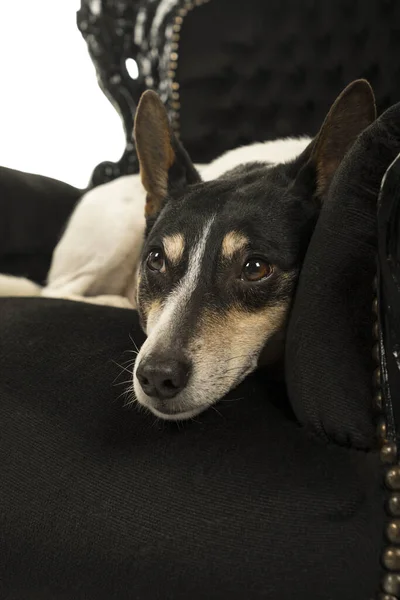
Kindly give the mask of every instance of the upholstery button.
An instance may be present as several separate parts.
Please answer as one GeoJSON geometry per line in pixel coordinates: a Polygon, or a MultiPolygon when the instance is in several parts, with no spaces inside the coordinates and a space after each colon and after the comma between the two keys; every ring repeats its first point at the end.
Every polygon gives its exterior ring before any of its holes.
{"type": "Polygon", "coordinates": [[[383,581],[383,588],[386,593],[390,594],[394,594],[397,596],[400,592],[400,573],[392,573],[384,576],[383,581]]]}
{"type": "Polygon", "coordinates": [[[379,367],[375,369],[373,376],[373,382],[375,387],[378,388],[381,386],[381,371],[379,367]]]}
{"type": "Polygon", "coordinates": [[[373,358],[376,363],[378,363],[380,359],[380,353],[379,344],[375,344],[373,347],[372,354],[373,358]]]}
{"type": "Polygon", "coordinates": [[[381,448],[380,455],[382,462],[387,463],[392,463],[396,461],[397,455],[397,447],[395,443],[389,443],[387,444],[386,444],[381,448]]]}
{"type": "Polygon", "coordinates": [[[392,547],[388,547],[385,551],[382,558],[383,565],[390,571],[400,571],[400,548],[392,547]]]}
{"type": "Polygon", "coordinates": [[[396,466],[388,470],[386,474],[386,479],[385,477],[387,487],[391,489],[396,491],[400,490],[400,467],[396,466]]]}
{"type": "Polygon", "coordinates": [[[383,399],[382,392],[380,391],[376,391],[374,395],[374,400],[375,406],[378,411],[382,411],[383,407],[383,399]]]}
{"type": "Polygon", "coordinates": [[[392,494],[389,499],[387,503],[387,510],[390,515],[395,517],[400,516],[400,494],[392,494]]]}
{"type": "Polygon", "coordinates": [[[385,419],[382,417],[378,420],[377,431],[377,435],[379,444],[384,445],[387,441],[387,428],[385,419]]]}
{"type": "Polygon", "coordinates": [[[400,520],[394,520],[389,523],[387,527],[387,536],[390,542],[397,544],[400,542],[400,520]]]}

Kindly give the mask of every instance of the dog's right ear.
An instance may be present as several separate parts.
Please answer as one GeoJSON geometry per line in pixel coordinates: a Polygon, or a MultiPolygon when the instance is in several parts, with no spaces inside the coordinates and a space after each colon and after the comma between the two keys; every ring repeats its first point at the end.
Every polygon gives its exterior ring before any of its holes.
{"type": "Polygon", "coordinates": [[[146,218],[155,218],[162,208],[168,196],[183,189],[189,184],[199,182],[200,177],[196,170],[187,153],[176,137],[172,130],[165,107],[157,94],[151,90],[147,90],[141,97],[135,116],[134,136],[140,165],[140,171],[142,183],[147,193],[145,212],[146,218]]]}

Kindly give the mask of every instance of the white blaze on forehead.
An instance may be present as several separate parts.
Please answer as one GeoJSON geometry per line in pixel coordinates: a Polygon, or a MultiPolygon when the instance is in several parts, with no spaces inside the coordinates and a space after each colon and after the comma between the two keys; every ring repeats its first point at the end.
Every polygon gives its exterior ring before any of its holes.
{"type": "Polygon", "coordinates": [[[179,323],[181,313],[195,291],[200,275],[202,263],[205,253],[206,247],[214,217],[212,217],[205,225],[199,240],[192,249],[189,255],[189,259],[187,271],[173,292],[168,297],[158,319],[153,319],[148,323],[146,332],[149,337],[143,347],[143,352],[149,353],[153,347],[159,344],[163,337],[172,332],[179,323]]]}
{"type": "Polygon", "coordinates": [[[163,240],[163,245],[166,256],[169,261],[173,264],[177,265],[182,258],[185,246],[185,242],[182,234],[175,234],[170,236],[166,236],[163,240]]]}

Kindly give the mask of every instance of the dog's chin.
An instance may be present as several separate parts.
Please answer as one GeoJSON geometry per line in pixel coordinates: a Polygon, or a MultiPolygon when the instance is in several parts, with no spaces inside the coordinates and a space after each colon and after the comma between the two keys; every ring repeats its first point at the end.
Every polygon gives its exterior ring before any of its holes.
{"type": "Polygon", "coordinates": [[[156,416],[161,419],[165,420],[174,421],[179,421],[186,420],[190,419],[204,411],[209,407],[209,405],[201,406],[194,409],[181,412],[162,412],[158,410],[154,407],[150,405],[146,404],[145,406],[156,416]]]}
{"type": "MultiPolygon", "coordinates": [[[[148,396],[141,390],[139,385],[135,383],[135,390],[136,400],[139,404],[147,409],[160,419],[174,421],[178,421],[190,419],[204,411],[210,406],[210,403],[206,403],[198,406],[182,405],[178,408],[170,408],[167,406],[162,406],[159,399],[148,396]]],[[[170,400],[172,404],[175,400],[170,400]]],[[[179,402],[175,403],[179,406],[179,402]]]]}

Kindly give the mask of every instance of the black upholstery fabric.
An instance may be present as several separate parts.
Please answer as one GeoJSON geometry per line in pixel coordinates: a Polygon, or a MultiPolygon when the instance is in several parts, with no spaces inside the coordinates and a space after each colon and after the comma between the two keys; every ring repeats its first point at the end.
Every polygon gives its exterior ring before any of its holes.
{"type": "MultiPolygon", "coordinates": [[[[371,449],[373,420],[366,380],[369,369],[369,317],[362,307],[369,306],[374,240],[370,211],[382,167],[399,149],[400,106],[396,106],[364,135],[338,175],[306,260],[304,276],[298,289],[289,336],[288,368],[290,400],[301,424],[288,411],[284,386],[271,383],[266,372],[255,373],[218,405],[186,425],[161,423],[133,406],[124,407],[121,395],[130,377],[121,367],[133,356],[130,335],[139,346],[143,338],[134,312],[62,301],[34,299],[0,299],[0,597],[16,600],[105,600],[215,598],[270,599],[364,600],[373,596],[379,586],[385,496],[378,453],[371,449]],[[312,347],[315,335],[328,330],[333,323],[338,330],[330,360],[320,360],[312,347]],[[344,349],[346,368],[336,358],[343,329],[349,330],[349,347],[344,349]],[[341,221],[340,239],[333,240],[328,258],[320,236],[332,237],[341,221]],[[343,268],[343,286],[348,293],[343,297],[335,266],[343,268]],[[339,295],[332,302],[321,294],[322,287],[339,295]],[[360,307],[359,321],[354,320],[354,307],[360,307]],[[358,376],[360,389],[351,382],[358,376]],[[360,271],[364,277],[347,277],[360,271]],[[368,166],[368,181],[365,177],[364,164],[368,166]],[[359,265],[361,250],[366,254],[359,265]]],[[[46,214],[47,206],[36,199],[36,216],[46,214]]]]}
{"type": "Polygon", "coordinates": [[[113,363],[127,361],[125,350],[132,349],[129,332],[138,343],[142,339],[134,312],[56,301],[2,299],[1,303],[0,370],[0,597],[15,600],[104,600],[271,599],[366,600],[378,586],[380,548],[383,525],[381,474],[377,455],[318,442],[282,413],[278,403],[282,392],[272,386],[262,373],[249,379],[230,396],[244,400],[220,403],[217,412],[210,410],[191,423],[179,426],[159,423],[134,407],[124,408],[118,397],[124,387],[113,385],[129,377],[113,363]],[[269,403],[272,395],[279,408],[269,403]]]}
{"type": "Polygon", "coordinates": [[[291,135],[316,134],[329,107],[338,93],[353,79],[365,76],[376,90],[378,108],[381,112],[400,99],[399,59],[400,41],[398,26],[400,19],[400,3],[395,0],[327,0],[323,2],[316,0],[246,0],[245,10],[241,1],[211,0],[188,13],[183,22],[179,44],[180,49],[177,76],[180,86],[180,120],[181,138],[195,161],[207,162],[225,150],[257,140],[261,141],[291,135]]]}
{"type": "Polygon", "coordinates": [[[12,273],[22,276],[27,276],[41,283],[45,280],[50,264],[53,249],[57,242],[67,219],[73,207],[83,192],[69,185],[50,178],[37,175],[24,173],[0,166],[0,273],[12,273]]]}

